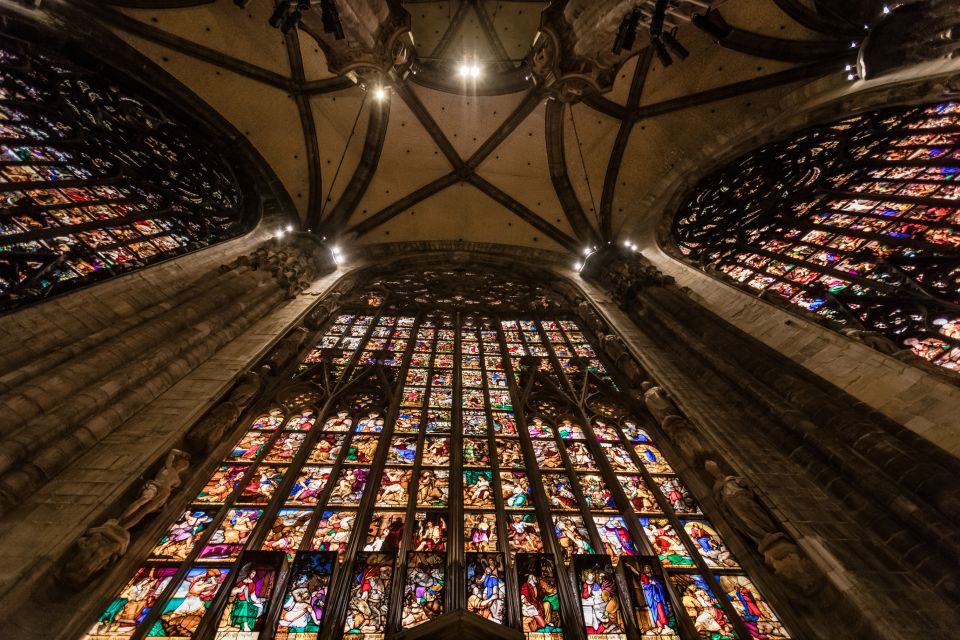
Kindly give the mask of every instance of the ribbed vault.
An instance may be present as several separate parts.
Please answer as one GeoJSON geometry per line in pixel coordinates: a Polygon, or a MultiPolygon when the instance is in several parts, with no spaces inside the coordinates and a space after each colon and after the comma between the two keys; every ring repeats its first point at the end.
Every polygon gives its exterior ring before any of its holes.
{"type": "MultiPolygon", "coordinates": [[[[332,72],[331,49],[314,16],[286,36],[266,23],[275,3],[255,0],[242,9],[229,2],[141,0],[113,1],[65,0],[62,11],[96,19],[208,102],[245,135],[270,164],[295,203],[302,228],[352,244],[433,240],[499,243],[578,253],[583,247],[635,237],[656,222],[657,216],[637,205],[652,198],[651,185],[662,184],[681,159],[696,155],[705,142],[720,139],[737,124],[767,119],[785,95],[812,80],[845,83],[844,66],[853,62],[850,41],[858,35],[857,15],[845,16],[804,0],[737,0],[692,4],[686,0],[670,2],[664,24],[691,54],[666,68],[647,44],[646,30],[656,3],[641,3],[640,39],[603,92],[589,90],[574,98],[536,76],[537,48],[550,13],[582,11],[577,2],[523,2],[508,0],[420,0],[381,3],[411,29],[413,62],[404,73],[332,72]],[[484,71],[475,83],[456,76],[458,63],[477,62],[484,71]],[[383,102],[373,99],[374,85],[388,90],[383,102]]],[[[572,19],[567,37],[577,39],[567,55],[607,56],[610,46],[599,22],[594,34],[572,19]]],[[[616,2],[591,4],[589,11],[613,11],[616,2]]]]}

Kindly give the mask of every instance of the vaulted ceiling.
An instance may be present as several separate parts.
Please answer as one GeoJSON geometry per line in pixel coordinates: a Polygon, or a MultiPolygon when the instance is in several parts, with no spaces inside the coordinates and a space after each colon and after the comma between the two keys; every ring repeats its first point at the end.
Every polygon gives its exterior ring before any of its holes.
{"type": "MultiPolygon", "coordinates": [[[[858,14],[841,15],[812,0],[670,0],[663,30],[673,33],[691,55],[665,67],[649,44],[648,30],[655,2],[572,0],[551,3],[504,0],[368,0],[337,3],[348,34],[344,45],[323,32],[318,1],[288,36],[267,24],[274,0],[250,0],[243,9],[229,0],[62,0],[87,12],[198,95],[246,136],[276,173],[295,204],[303,227],[356,245],[385,242],[444,240],[508,244],[570,253],[595,243],[639,236],[662,215],[644,208],[673,173],[744,122],[773,117],[785,95],[814,80],[845,82],[844,66],[852,62],[851,39],[863,34],[858,14]],[[386,48],[400,32],[411,59],[378,75],[355,67],[341,49],[363,39],[345,14],[356,10],[358,25],[375,21],[367,34],[386,48]],[[643,9],[636,47],[615,56],[611,51],[619,20],[637,4],[643,9]],[[541,28],[557,35],[554,67],[544,72],[541,28]],[[476,81],[457,76],[457,66],[465,60],[483,70],[476,81]],[[584,67],[600,68],[598,87],[579,81],[584,67]],[[375,99],[377,87],[386,89],[385,99],[375,99]]],[[[848,11],[872,11],[866,1],[849,3],[848,11]]]]}

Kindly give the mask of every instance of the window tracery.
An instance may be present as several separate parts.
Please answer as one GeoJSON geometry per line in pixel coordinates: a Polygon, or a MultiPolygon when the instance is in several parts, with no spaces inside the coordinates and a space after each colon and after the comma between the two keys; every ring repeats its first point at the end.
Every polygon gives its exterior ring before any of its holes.
{"type": "MultiPolygon", "coordinates": [[[[459,608],[523,631],[529,640],[652,638],[790,638],[782,622],[734,557],[715,526],[657,446],[657,428],[625,398],[581,327],[564,309],[561,300],[541,311],[490,303],[485,294],[451,302],[461,271],[449,280],[436,275],[434,296],[412,299],[405,277],[397,276],[372,307],[368,291],[348,301],[293,372],[293,380],[253,417],[185,509],[85,636],[89,640],[161,637],[316,638],[319,631],[372,640],[415,627],[459,608]]],[[[534,284],[526,284],[544,301],[550,296],[534,284]]],[[[502,291],[512,290],[512,281],[500,277],[502,291]]]]}
{"type": "Polygon", "coordinates": [[[0,309],[8,309],[242,234],[251,222],[243,219],[241,191],[229,165],[215,151],[217,145],[163,109],[162,102],[108,68],[97,68],[74,55],[69,58],[39,39],[25,40],[31,30],[22,29],[18,37],[10,33],[0,36],[0,309]]]}
{"type": "Polygon", "coordinates": [[[702,181],[673,223],[673,235],[682,253],[698,264],[716,269],[741,287],[814,314],[848,330],[876,332],[892,340],[892,348],[910,349],[920,357],[948,369],[960,371],[960,186],[955,183],[960,170],[960,102],[887,109],[812,128],[744,156],[702,181]]]}

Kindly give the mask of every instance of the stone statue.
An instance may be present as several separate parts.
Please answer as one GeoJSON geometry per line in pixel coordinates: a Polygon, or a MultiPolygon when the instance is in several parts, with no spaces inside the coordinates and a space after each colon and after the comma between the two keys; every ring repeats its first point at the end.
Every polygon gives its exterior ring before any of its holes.
{"type": "Polygon", "coordinates": [[[662,425],[667,416],[677,416],[681,414],[662,387],[656,386],[649,382],[643,382],[642,387],[644,394],[644,401],[647,408],[657,421],[662,425]]]}
{"type": "Polygon", "coordinates": [[[298,327],[291,332],[286,338],[282,339],[279,343],[264,361],[264,366],[268,368],[271,375],[276,375],[298,354],[308,335],[308,330],[304,327],[298,327]]]}
{"type": "Polygon", "coordinates": [[[693,425],[684,417],[677,415],[668,415],[663,419],[661,426],[666,434],[676,446],[695,466],[715,455],[706,445],[693,425]]]}
{"type": "Polygon", "coordinates": [[[767,565],[806,593],[811,593],[819,589],[822,584],[822,575],[796,543],[786,535],[742,477],[724,474],[715,460],[707,460],[704,467],[715,480],[713,488],[715,497],[735,528],[753,543],[763,555],[767,565]]]}
{"type": "Polygon", "coordinates": [[[714,479],[713,489],[715,497],[731,518],[732,524],[743,534],[758,545],[769,535],[781,532],[779,527],[758,500],[756,496],[744,479],[738,476],[724,474],[717,463],[709,459],[704,466],[714,479]]]}
{"type": "Polygon", "coordinates": [[[175,489],[180,486],[184,472],[189,468],[190,455],[183,451],[173,448],[168,454],[163,466],[152,479],[145,482],[138,497],[125,509],[118,520],[120,525],[125,529],[129,529],[135,526],[146,516],[156,512],[164,507],[175,489]]]}
{"type": "Polygon", "coordinates": [[[619,363],[620,358],[627,353],[626,347],[621,339],[617,336],[612,334],[604,335],[601,341],[602,348],[607,355],[615,363],[619,363]]]}
{"type": "Polygon", "coordinates": [[[227,399],[216,406],[199,421],[189,432],[185,438],[192,452],[199,454],[206,454],[218,443],[225,432],[234,425],[241,415],[249,406],[259,394],[263,384],[260,376],[253,372],[246,372],[240,378],[227,399]]]}
{"type": "Polygon", "coordinates": [[[900,349],[896,344],[884,335],[878,332],[862,330],[850,327],[847,327],[840,330],[842,334],[859,341],[870,347],[888,355],[895,355],[900,349]]]}
{"type": "Polygon", "coordinates": [[[126,552],[130,541],[130,535],[126,528],[120,525],[116,519],[110,519],[101,525],[88,529],[76,543],[59,573],[60,579],[71,586],[78,587],[84,584],[95,574],[103,570],[126,552]]]}
{"type": "Polygon", "coordinates": [[[341,293],[335,292],[331,293],[322,301],[318,305],[306,318],[304,322],[305,326],[312,330],[319,330],[323,325],[340,306],[341,293]]]}

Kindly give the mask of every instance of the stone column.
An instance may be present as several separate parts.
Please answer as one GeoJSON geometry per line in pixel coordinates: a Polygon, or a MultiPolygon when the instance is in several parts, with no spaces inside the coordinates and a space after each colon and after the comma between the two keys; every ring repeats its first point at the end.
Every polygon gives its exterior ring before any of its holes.
{"type": "Polygon", "coordinates": [[[0,453],[0,515],[9,510],[173,384],[287,298],[294,296],[316,277],[335,268],[325,249],[305,235],[266,241],[253,252],[207,272],[157,308],[146,309],[146,319],[135,313],[113,327],[105,328],[69,348],[66,356],[54,350],[7,373],[4,379],[8,387],[0,398],[0,412],[9,417],[0,429],[4,441],[0,453]]]}
{"type": "MultiPolygon", "coordinates": [[[[623,346],[604,341],[607,354],[631,351],[636,376],[649,376],[643,398],[685,466],[685,480],[698,492],[709,496],[728,524],[771,570],[775,602],[784,602],[812,633],[823,635],[841,619],[852,637],[934,637],[959,620],[947,603],[957,598],[955,523],[960,462],[704,309],[638,255],[606,250],[592,259],[586,276],[607,290],[597,301],[609,317],[633,320],[623,346]]],[[[617,334],[587,306],[580,311],[599,333],[617,334]]]]}

